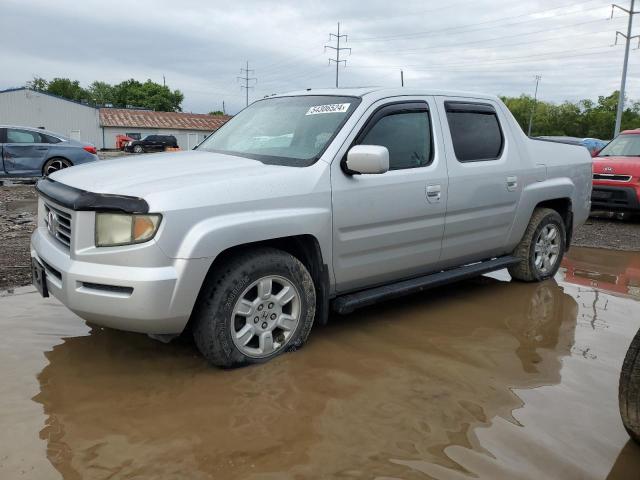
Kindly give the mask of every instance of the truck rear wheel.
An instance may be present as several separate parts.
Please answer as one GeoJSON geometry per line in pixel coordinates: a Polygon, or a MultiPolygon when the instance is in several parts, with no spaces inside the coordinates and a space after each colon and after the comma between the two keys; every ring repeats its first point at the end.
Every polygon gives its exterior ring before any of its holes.
{"type": "Polygon", "coordinates": [[[306,340],[312,327],[315,313],[315,289],[311,276],[303,264],[295,257],[283,251],[271,248],[265,248],[240,254],[225,262],[205,283],[194,312],[193,333],[197,347],[211,364],[228,368],[266,361],[286,351],[294,350],[302,346],[306,340]]]}
{"type": "Polygon", "coordinates": [[[563,219],[554,209],[545,208],[535,209],[522,239],[512,254],[521,261],[508,269],[513,279],[527,282],[540,281],[553,277],[558,269],[565,251],[566,231],[563,219]]]}
{"type": "Polygon", "coordinates": [[[629,434],[636,442],[640,443],[640,329],[633,339],[625,357],[620,375],[619,388],[619,405],[622,421],[625,428],[629,434]]]}

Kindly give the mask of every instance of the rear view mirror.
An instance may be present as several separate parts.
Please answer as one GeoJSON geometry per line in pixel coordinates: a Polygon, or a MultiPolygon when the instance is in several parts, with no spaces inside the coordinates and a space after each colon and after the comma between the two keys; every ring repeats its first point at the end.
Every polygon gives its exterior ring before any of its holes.
{"type": "Polygon", "coordinates": [[[348,151],[346,165],[350,173],[363,174],[381,174],[389,171],[389,153],[386,147],[374,145],[356,145],[348,151]]]}

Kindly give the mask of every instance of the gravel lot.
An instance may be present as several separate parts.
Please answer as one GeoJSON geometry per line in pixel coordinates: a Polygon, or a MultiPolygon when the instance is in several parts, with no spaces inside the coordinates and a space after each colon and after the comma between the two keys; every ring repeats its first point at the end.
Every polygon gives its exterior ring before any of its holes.
{"type": "MultiPolygon", "coordinates": [[[[30,284],[30,265],[29,238],[35,226],[36,216],[36,196],[33,184],[23,184],[4,181],[6,185],[0,186],[0,243],[2,247],[2,255],[0,255],[0,289],[30,284]]],[[[591,217],[585,225],[575,232],[573,245],[580,246],[630,251],[640,251],[640,220],[621,219],[601,212],[591,217]]]]}

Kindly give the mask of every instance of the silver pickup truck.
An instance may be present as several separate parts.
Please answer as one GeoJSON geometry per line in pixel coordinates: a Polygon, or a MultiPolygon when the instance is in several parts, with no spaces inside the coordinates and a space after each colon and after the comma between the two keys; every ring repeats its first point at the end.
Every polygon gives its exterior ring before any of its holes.
{"type": "Polygon", "coordinates": [[[573,229],[585,221],[590,209],[592,165],[586,148],[527,138],[498,97],[468,93],[423,90],[371,89],[306,90],[255,101],[192,151],[101,162],[67,169],[40,180],[38,225],[31,242],[34,283],[45,297],[50,293],[89,323],[168,338],[189,329],[201,353],[214,365],[229,367],[265,361],[304,344],[314,323],[326,323],[331,310],[342,314],[381,301],[504,268],[519,281],[540,281],[554,276],[570,243],[573,229]]]}

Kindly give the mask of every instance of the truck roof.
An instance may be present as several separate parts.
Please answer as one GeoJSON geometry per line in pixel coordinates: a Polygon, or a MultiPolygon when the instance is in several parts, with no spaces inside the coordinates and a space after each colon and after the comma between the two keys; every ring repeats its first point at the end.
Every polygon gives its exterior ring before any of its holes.
{"type": "Polygon", "coordinates": [[[498,96],[475,92],[448,90],[442,90],[426,88],[410,88],[404,87],[400,88],[370,87],[354,87],[352,88],[346,88],[316,89],[312,88],[273,95],[277,97],[311,95],[327,95],[364,97],[369,95],[381,98],[395,96],[445,96],[466,97],[491,100],[496,100],[498,96]]]}

